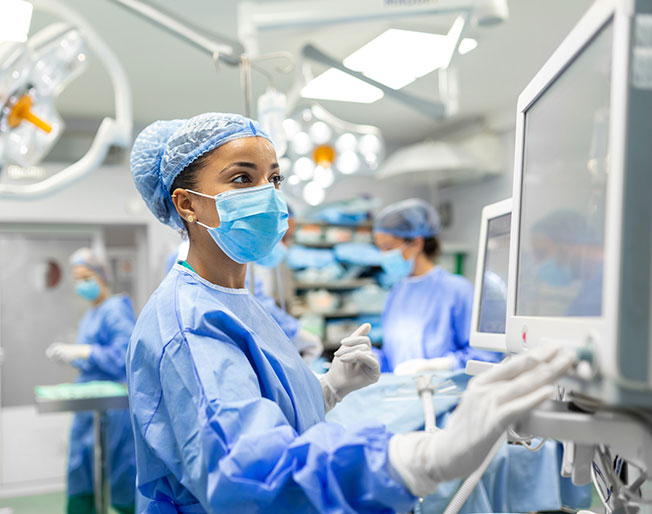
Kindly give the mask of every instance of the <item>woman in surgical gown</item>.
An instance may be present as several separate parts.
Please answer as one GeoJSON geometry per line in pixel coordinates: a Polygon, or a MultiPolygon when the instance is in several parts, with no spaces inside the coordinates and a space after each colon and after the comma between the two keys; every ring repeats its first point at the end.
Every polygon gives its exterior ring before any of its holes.
{"type": "Polygon", "coordinates": [[[439,237],[440,225],[439,213],[428,203],[420,199],[409,199],[388,206],[377,215],[374,225],[374,239],[377,246],[382,252],[381,265],[389,277],[395,283],[386,302],[382,317],[383,347],[378,353],[383,371],[392,371],[401,374],[464,368],[466,361],[472,358],[488,361],[498,361],[498,353],[473,350],[469,345],[473,292],[473,286],[465,278],[448,272],[434,263],[440,251],[439,237]]]}
{"type": "MultiPolygon", "coordinates": [[[[258,261],[274,249],[287,227],[287,206],[278,188],[281,181],[275,151],[269,139],[252,120],[233,114],[207,113],[185,120],[159,121],[146,128],[136,139],[130,159],[135,184],[153,214],[165,224],[189,232],[190,247],[187,259],[173,267],[143,309],[130,342],[127,360],[129,393],[136,446],[139,491],[147,498],[146,513],[161,513],[404,512],[412,508],[419,494],[434,491],[437,479],[470,472],[459,462],[468,461],[476,467],[486,451],[474,441],[494,444],[506,419],[500,416],[481,437],[454,444],[441,436],[419,431],[405,436],[393,435],[380,425],[361,426],[353,431],[324,421],[324,413],[350,392],[378,380],[379,366],[370,349],[367,323],[342,342],[328,373],[317,378],[305,365],[290,340],[257,299],[245,287],[246,263],[258,261]],[[431,449],[436,440],[442,449],[431,449]],[[435,454],[440,465],[432,467],[435,454]]],[[[569,366],[552,353],[517,369],[527,369],[548,381],[569,366]],[[553,367],[542,374],[539,365],[553,367]]],[[[528,380],[528,392],[541,396],[541,379],[528,380]]],[[[508,412],[521,412],[524,404],[534,406],[533,399],[508,412]]],[[[471,427],[466,415],[460,415],[462,425],[471,427]]],[[[481,405],[499,405],[483,398],[481,405]]],[[[471,395],[465,402],[474,405],[471,395]]]]}
{"type": "MultiPolygon", "coordinates": [[[[90,307],[79,323],[76,344],[54,343],[47,350],[48,356],[61,362],[75,366],[81,371],[77,382],[102,380],[126,382],[125,358],[127,347],[135,322],[134,312],[130,299],[123,295],[109,295],[106,265],[89,249],[83,247],[71,256],[76,293],[89,303],[90,307]]],[[[67,485],[68,491],[67,514],[90,514],[95,512],[93,478],[94,429],[92,412],[80,412],[75,414],[70,437],[67,485]]],[[[134,512],[136,472],[134,445],[129,413],[126,409],[108,411],[108,429],[110,468],[109,478],[112,506],[122,514],[134,512]]]]}

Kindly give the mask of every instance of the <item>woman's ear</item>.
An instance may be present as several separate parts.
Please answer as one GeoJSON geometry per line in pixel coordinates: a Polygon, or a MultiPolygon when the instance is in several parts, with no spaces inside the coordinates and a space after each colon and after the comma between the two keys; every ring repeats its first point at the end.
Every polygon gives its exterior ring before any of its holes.
{"type": "Polygon", "coordinates": [[[408,247],[410,250],[410,257],[415,257],[419,254],[423,252],[424,248],[424,237],[417,237],[408,243],[408,247]]]}
{"type": "Polygon", "coordinates": [[[178,188],[173,191],[172,199],[176,209],[181,218],[188,223],[194,223],[197,219],[197,217],[192,202],[191,195],[184,189],[178,188]]]}

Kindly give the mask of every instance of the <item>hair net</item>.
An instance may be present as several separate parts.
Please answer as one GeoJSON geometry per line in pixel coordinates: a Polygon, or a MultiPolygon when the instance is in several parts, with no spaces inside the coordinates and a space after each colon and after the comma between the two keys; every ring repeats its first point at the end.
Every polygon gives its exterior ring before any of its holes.
{"type": "Polygon", "coordinates": [[[425,201],[420,199],[408,199],[390,205],[381,210],[375,219],[374,227],[374,231],[386,233],[402,238],[433,237],[439,233],[441,228],[440,217],[437,211],[432,205],[425,201]]]}
{"type": "Polygon", "coordinates": [[[170,188],[177,177],[183,170],[199,157],[230,141],[240,138],[260,136],[270,140],[269,136],[260,130],[258,123],[238,114],[204,113],[186,120],[181,119],[155,122],[144,129],[137,137],[131,152],[131,171],[136,186],[148,207],[161,222],[174,228],[183,228],[183,223],[175,208],[171,197],[170,188]]]}
{"type": "Polygon", "coordinates": [[[89,248],[80,248],[74,252],[70,258],[70,263],[74,266],[83,266],[91,270],[101,277],[105,283],[109,283],[108,268],[104,260],[101,258],[89,248]]]}

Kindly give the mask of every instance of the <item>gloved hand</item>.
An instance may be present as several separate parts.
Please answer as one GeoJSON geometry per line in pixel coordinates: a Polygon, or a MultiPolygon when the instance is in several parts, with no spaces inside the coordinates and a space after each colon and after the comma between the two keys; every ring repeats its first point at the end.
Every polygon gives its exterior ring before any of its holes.
{"type": "Polygon", "coordinates": [[[68,364],[79,359],[86,360],[90,357],[91,351],[91,345],[87,344],[73,344],[54,342],[46,349],[46,356],[51,359],[57,360],[59,362],[68,364]]]}
{"type": "Polygon", "coordinates": [[[319,377],[327,411],[333,408],[337,402],[341,401],[344,396],[351,392],[376,382],[380,376],[380,366],[378,361],[371,349],[371,343],[367,335],[372,327],[366,322],[358,328],[348,337],[342,340],[340,348],[335,352],[331,367],[327,373],[319,377]]]}
{"type": "Polygon", "coordinates": [[[425,496],[434,492],[438,483],[468,476],[481,464],[492,447],[507,427],[523,415],[553,395],[555,389],[551,384],[565,373],[572,365],[576,357],[560,346],[545,346],[517,356],[470,380],[458,406],[450,417],[445,429],[434,433],[416,432],[392,436],[389,445],[389,458],[391,464],[414,495],[425,496]]]}
{"type": "Polygon", "coordinates": [[[443,357],[427,359],[412,359],[401,363],[396,366],[393,373],[400,376],[437,371],[451,371],[455,366],[456,362],[455,358],[451,356],[443,357]]]}

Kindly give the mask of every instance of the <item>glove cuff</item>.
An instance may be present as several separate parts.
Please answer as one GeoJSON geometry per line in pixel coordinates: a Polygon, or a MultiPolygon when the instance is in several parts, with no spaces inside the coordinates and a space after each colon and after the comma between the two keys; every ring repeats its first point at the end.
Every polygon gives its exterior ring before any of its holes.
{"type": "Polygon", "coordinates": [[[326,412],[330,411],[336,404],[343,399],[337,393],[335,389],[330,383],[328,377],[328,373],[325,374],[320,376],[319,381],[321,385],[323,397],[324,397],[325,408],[326,412]]]}
{"type": "Polygon", "coordinates": [[[435,457],[430,449],[431,443],[438,435],[422,432],[412,432],[407,434],[394,435],[389,442],[388,453],[390,465],[413,495],[420,497],[424,497],[435,492],[439,482],[432,477],[429,465],[435,457]]]}

